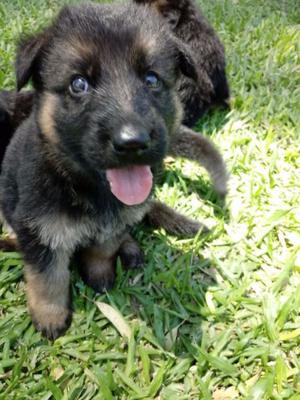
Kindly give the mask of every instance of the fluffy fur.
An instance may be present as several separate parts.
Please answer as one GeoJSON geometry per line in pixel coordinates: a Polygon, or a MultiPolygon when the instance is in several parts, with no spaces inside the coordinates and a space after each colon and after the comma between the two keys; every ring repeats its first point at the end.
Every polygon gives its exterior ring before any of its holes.
{"type": "MultiPolygon", "coordinates": [[[[184,107],[184,124],[190,127],[209,109],[217,103],[228,107],[229,93],[229,88],[226,76],[226,65],[224,48],[215,31],[205,18],[193,0],[133,0],[135,3],[152,8],[162,16],[177,39],[187,46],[191,55],[194,59],[197,69],[197,81],[181,76],[179,87],[179,94],[184,107]]],[[[33,102],[34,92],[30,91],[24,93],[0,92],[0,126],[1,130],[0,143],[5,145],[0,148],[4,149],[15,129],[29,113],[33,102]]],[[[183,156],[178,146],[178,156],[183,156]]],[[[185,151],[185,157],[190,158],[185,151]]]]}
{"type": "Polygon", "coordinates": [[[152,15],[146,8],[132,5],[118,5],[110,6],[90,4],[64,8],[52,25],[39,34],[22,41],[17,56],[16,71],[19,90],[31,79],[35,92],[34,106],[28,119],[18,128],[9,145],[2,165],[0,205],[5,219],[16,234],[19,248],[24,255],[28,302],[34,324],[46,337],[54,339],[66,330],[71,320],[68,262],[76,251],[81,262],[85,281],[99,291],[113,284],[115,262],[118,252],[126,259],[122,246],[128,244],[128,229],[143,219],[152,206],[149,199],[138,205],[128,207],[120,202],[111,192],[106,173],[108,169],[142,165],[150,165],[155,179],[157,169],[166,154],[169,140],[179,128],[182,115],[181,105],[176,87],[181,74],[198,79],[192,59],[168,31],[164,22],[152,15]],[[134,139],[134,145],[119,148],[119,144],[129,126],[134,139]],[[87,90],[74,92],[74,79],[79,76],[85,78],[89,85],[87,90]],[[159,85],[152,87],[153,72],[158,78],[159,85]],[[149,70],[152,78],[148,82],[149,70]]]}
{"type": "Polygon", "coordinates": [[[197,81],[193,81],[186,77],[182,77],[180,84],[180,95],[184,108],[184,124],[190,127],[209,109],[215,105],[220,105],[228,107],[229,93],[229,88],[226,76],[226,65],[224,48],[215,31],[203,15],[194,0],[134,0],[136,3],[150,6],[155,9],[158,13],[164,17],[176,37],[187,45],[196,63],[198,79],[197,81]]]}
{"type": "Polygon", "coordinates": [[[150,165],[155,178],[166,152],[187,157],[202,163],[209,171],[219,194],[226,194],[226,169],[221,157],[210,141],[181,125],[182,113],[180,97],[184,75],[191,82],[199,82],[199,70],[190,51],[184,43],[173,36],[164,20],[151,8],[131,5],[123,6],[86,5],[64,8],[52,25],[41,33],[22,42],[18,52],[16,67],[18,90],[31,80],[35,91],[16,94],[3,92],[0,96],[0,118],[6,128],[1,131],[3,150],[11,139],[3,164],[0,203],[6,221],[13,229],[18,237],[5,243],[12,247],[17,243],[26,263],[25,272],[29,308],[35,325],[46,337],[54,339],[65,331],[71,322],[71,306],[69,292],[69,260],[74,254],[78,258],[82,276],[86,283],[98,291],[113,286],[115,262],[118,255],[126,268],[140,267],[143,262],[143,254],[128,232],[129,228],[146,217],[150,225],[163,227],[171,234],[193,235],[204,226],[177,213],[168,207],[150,198],[140,205],[128,207],[116,199],[111,193],[105,172],[108,168],[123,168],[129,165],[150,165]],[[133,133],[146,132],[147,146],[128,148],[120,153],[115,146],[129,125],[133,133]],[[91,90],[83,95],[75,95],[69,91],[72,80],[78,75],[87,77],[91,90]],[[154,70],[163,84],[158,91],[145,86],[145,74],[154,70]],[[12,139],[12,133],[21,124],[12,139]]]}

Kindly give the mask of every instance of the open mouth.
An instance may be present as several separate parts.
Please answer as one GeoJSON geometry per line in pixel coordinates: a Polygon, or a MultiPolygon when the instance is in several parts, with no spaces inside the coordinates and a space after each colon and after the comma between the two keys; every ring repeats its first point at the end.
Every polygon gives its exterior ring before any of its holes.
{"type": "Polygon", "coordinates": [[[148,197],[151,191],[153,183],[153,176],[151,171],[150,166],[144,166],[137,165],[120,168],[106,170],[106,177],[110,185],[111,191],[116,198],[121,202],[126,205],[131,206],[140,204],[144,202],[148,197]]]}

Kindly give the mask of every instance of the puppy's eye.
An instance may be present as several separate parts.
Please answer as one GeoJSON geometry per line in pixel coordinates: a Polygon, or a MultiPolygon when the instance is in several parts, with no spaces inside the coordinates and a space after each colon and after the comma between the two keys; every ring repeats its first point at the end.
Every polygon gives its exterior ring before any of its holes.
{"type": "Polygon", "coordinates": [[[71,93],[77,95],[83,94],[88,92],[89,88],[89,84],[87,80],[83,77],[81,76],[76,76],[71,82],[70,86],[69,88],[71,93]]]}
{"type": "Polygon", "coordinates": [[[156,73],[152,72],[148,72],[145,76],[145,82],[148,88],[153,90],[157,90],[161,88],[162,82],[156,73]]]}

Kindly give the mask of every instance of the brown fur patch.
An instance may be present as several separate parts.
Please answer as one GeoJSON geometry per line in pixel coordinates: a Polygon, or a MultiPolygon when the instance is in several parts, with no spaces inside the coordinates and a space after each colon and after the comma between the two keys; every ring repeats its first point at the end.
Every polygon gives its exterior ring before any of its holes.
{"type": "Polygon", "coordinates": [[[29,264],[25,268],[25,276],[27,284],[27,289],[28,305],[35,327],[50,339],[54,339],[67,329],[70,323],[69,292],[69,272],[67,266],[64,268],[59,268],[63,266],[50,267],[49,270],[43,273],[36,273],[29,264]]]}
{"type": "Polygon", "coordinates": [[[165,8],[168,7],[169,3],[168,0],[156,0],[153,5],[153,7],[155,7],[159,13],[162,13],[165,8]]]}
{"type": "Polygon", "coordinates": [[[138,0],[137,3],[141,3],[148,4],[154,7],[159,11],[160,11],[160,8],[163,7],[167,6],[169,3],[169,1],[167,0],[138,0]]]}
{"type": "Polygon", "coordinates": [[[81,38],[76,37],[71,39],[70,44],[67,49],[68,55],[69,55],[69,59],[76,63],[76,61],[80,60],[80,64],[84,66],[84,74],[91,78],[95,75],[97,75],[98,66],[98,62],[95,60],[95,56],[98,52],[96,48],[91,41],[85,41],[81,38]]]}
{"type": "Polygon", "coordinates": [[[97,292],[101,292],[112,287],[115,279],[115,265],[117,256],[117,252],[120,245],[120,240],[113,240],[99,246],[93,246],[81,250],[79,255],[81,276],[85,282],[97,292]]]}
{"type": "Polygon", "coordinates": [[[16,238],[12,238],[8,237],[6,238],[0,239],[0,250],[3,251],[9,251],[7,252],[17,251],[18,247],[17,239],[16,238]]]}
{"type": "Polygon", "coordinates": [[[39,113],[39,122],[42,132],[49,141],[54,144],[58,143],[58,139],[55,127],[54,116],[56,109],[58,101],[57,97],[53,93],[46,92],[43,97],[42,102],[39,113]]]}
{"type": "Polygon", "coordinates": [[[79,40],[76,36],[76,40],[72,38],[71,38],[70,42],[70,46],[68,46],[67,51],[69,55],[74,57],[76,59],[83,60],[87,60],[91,58],[92,58],[95,53],[96,49],[94,49],[90,41],[89,43],[88,43],[82,40],[79,40]]]}
{"type": "Polygon", "coordinates": [[[136,42],[133,55],[133,59],[136,63],[140,60],[142,60],[145,56],[146,55],[150,55],[156,52],[156,41],[155,37],[151,36],[145,37],[145,35],[140,35],[140,36],[136,42]]]}
{"type": "Polygon", "coordinates": [[[167,0],[155,0],[154,2],[156,5],[162,7],[160,6],[164,6],[168,4],[170,2],[167,0]]]}

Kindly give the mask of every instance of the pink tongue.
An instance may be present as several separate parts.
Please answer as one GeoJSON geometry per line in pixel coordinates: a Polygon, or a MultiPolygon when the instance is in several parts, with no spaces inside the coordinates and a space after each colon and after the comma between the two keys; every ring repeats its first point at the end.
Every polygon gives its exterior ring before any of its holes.
{"type": "Polygon", "coordinates": [[[125,204],[130,206],[140,204],[144,202],[150,194],[152,186],[152,174],[151,170],[149,166],[131,166],[126,168],[114,169],[110,169],[106,171],[106,177],[110,184],[111,191],[118,200],[125,204]]]}

